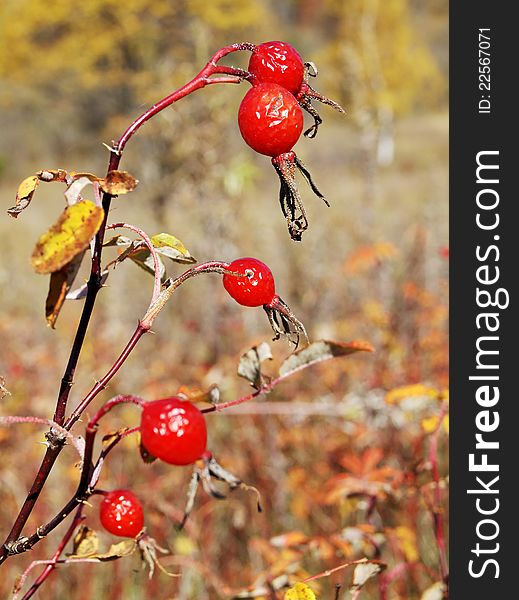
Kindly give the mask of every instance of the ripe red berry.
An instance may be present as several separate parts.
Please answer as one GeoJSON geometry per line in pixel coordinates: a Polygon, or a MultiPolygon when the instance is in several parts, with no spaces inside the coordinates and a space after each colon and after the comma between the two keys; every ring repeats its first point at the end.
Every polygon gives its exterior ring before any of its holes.
{"type": "Polygon", "coordinates": [[[145,403],[143,407],[140,429],[142,444],[151,455],[173,465],[186,465],[191,464],[199,458],[206,449],[207,437],[205,418],[198,408],[193,404],[178,397],[171,397],[145,403]]]}
{"type": "Polygon", "coordinates": [[[255,307],[269,304],[272,300],[275,294],[275,287],[274,278],[271,271],[267,265],[256,259],[247,257],[234,260],[228,267],[228,270],[234,272],[245,275],[244,277],[228,274],[223,275],[223,285],[232,298],[241,305],[255,307]]]}
{"type": "Polygon", "coordinates": [[[269,156],[274,157],[290,151],[300,137],[303,126],[303,116],[302,111],[295,97],[283,87],[273,83],[261,83],[253,86],[247,93],[240,104],[238,115],[238,122],[241,134],[246,143],[257,152],[269,156]]]}
{"type": "Polygon", "coordinates": [[[100,505],[100,520],[103,527],[112,534],[123,537],[135,537],[142,531],[144,524],[144,517],[142,505],[133,493],[128,490],[113,490],[105,495],[100,505]]]}
{"type": "Polygon", "coordinates": [[[248,68],[249,72],[255,76],[258,83],[270,82],[280,85],[295,95],[300,89],[304,76],[304,65],[301,57],[294,47],[285,42],[278,41],[264,42],[253,49],[248,68]]]}

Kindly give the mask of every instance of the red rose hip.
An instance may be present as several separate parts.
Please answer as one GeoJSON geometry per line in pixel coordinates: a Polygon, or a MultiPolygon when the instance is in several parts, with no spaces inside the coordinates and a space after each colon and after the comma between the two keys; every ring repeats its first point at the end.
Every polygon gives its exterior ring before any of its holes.
{"type": "Polygon", "coordinates": [[[253,86],[247,93],[240,104],[238,115],[238,123],[241,134],[246,143],[258,153],[273,157],[290,151],[300,137],[303,127],[303,115],[300,107],[295,97],[282,86],[272,83],[261,83],[253,86]]]}
{"type": "Polygon", "coordinates": [[[249,62],[248,71],[255,76],[257,83],[263,83],[268,82],[280,85],[295,95],[299,91],[304,78],[304,64],[299,54],[294,47],[285,42],[277,41],[269,41],[261,44],[255,47],[253,51],[249,62]]]}
{"type": "Polygon", "coordinates": [[[178,397],[171,397],[145,403],[143,407],[140,427],[142,444],[151,455],[172,465],[186,465],[191,464],[201,457],[206,448],[207,434],[205,419],[203,415],[195,405],[178,397]]]}
{"type": "Polygon", "coordinates": [[[115,535],[123,537],[135,537],[140,533],[144,526],[144,518],[143,509],[141,503],[131,491],[119,489],[106,493],[100,505],[100,511],[99,515],[102,526],[109,532],[115,535]]]}
{"type": "Polygon", "coordinates": [[[228,267],[228,270],[236,273],[246,275],[242,277],[225,273],[223,277],[223,285],[227,291],[235,301],[244,306],[255,307],[269,304],[272,300],[275,294],[275,284],[273,274],[267,265],[257,259],[247,257],[234,260],[228,267]]]}

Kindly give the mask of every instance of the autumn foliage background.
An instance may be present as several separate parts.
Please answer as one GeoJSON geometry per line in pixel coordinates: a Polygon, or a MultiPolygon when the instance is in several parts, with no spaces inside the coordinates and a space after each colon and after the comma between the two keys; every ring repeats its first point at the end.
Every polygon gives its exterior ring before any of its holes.
{"type": "MultiPolygon", "coordinates": [[[[438,430],[438,417],[447,403],[447,303],[448,287],[446,55],[447,0],[294,0],[284,3],[261,0],[116,1],[4,0],[0,7],[0,221],[0,372],[10,393],[1,400],[1,414],[51,415],[81,303],[67,302],[53,331],[43,319],[48,278],[31,273],[29,258],[36,239],[64,208],[60,188],[41,185],[34,203],[16,222],[6,216],[21,178],[50,167],[104,174],[108,144],[147,106],[190,79],[218,47],[237,41],[287,40],[319,67],[318,89],[347,107],[346,118],[323,108],[324,123],[315,141],[302,139],[295,148],[331,204],[329,210],[302,188],[310,224],[301,244],[291,242],[277,204],[277,180],[267,160],[243,144],[235,115],[247,85],[210,87],[191,96],[146,125],[125,152],[124,166],[141,181],[136,191],[115,201],[110,218],[137,224],[150,234],[165,231],[179,237],[199,261],[255,256],[272,267],[279,291],[315,339],[368,340],[377,350],[312,368],[284,383],[266,399],[208,419],[210,446],[224,466],[261,490],[266,511],[257,515],[253,499],[240,491],[221,503],[200,494],[185,533],[177,534],[174,525],[182,514],[190,469],[142,464],[133,438],[113,454],[103,474],[102,487],[129,487],[143,500],[149,532],[174,552],[162,562],[169,570],[183,569],[183,579],[173,581],[158,573],[149,581],[134,559],[60,569],[41,590],[40,598],[226,598],[249,585],[287,573],[293,582],[358,557],[376,557],[388,563],[386,599],[417,599],[440,578],[433,512],[447,522],[447,417],[438,430]],[[432,439],[438,442],[441,503],[436,502],[429,452],[432,439]]],[[[152,399],[174,394],[180,386],[204,389],[215,383],[228,401],[247,393],[247,382],[236,377],[237,358],[252,345],[271,338],[264,313],[232,303],[216,275],[197,279],[182,288],[155,324],[156,335],[145,337],[102,397],[128,392],[152,399]]],[[[148,303],[152,282],[145,272],[125,262],[114,272],[99,299],[70,398],[74,404],[110,366],[148,303]]],[[[0,429],[0,531],[7,534],[43,454],[41,429],[27,425],[0,429]]],[[[73,494],[78,479],[73,452],[65,452],[55,468],[27,528],[32,531],[73,494]]],[[[32,559],[50,557],[63,526],[31,552],[6,563],[0,583],[0,597],[6,597],[15,578],[32,559]]],[[[332,584],[348,582],[348,570],[315,583],[321,598],[332,598],[332,584]]],[[[139,422],[135,408],[126,408],[108,418],[112,428],[139,422]]],[[[291,352],[287,342],[273,344],[276,365],[291,352]]],[[[381,583],[373,580],[362,595],[367,599],[382,597],[381,583]]],[[[87,509],[88,525],[98,527],[96,509],[87,509]]]]}

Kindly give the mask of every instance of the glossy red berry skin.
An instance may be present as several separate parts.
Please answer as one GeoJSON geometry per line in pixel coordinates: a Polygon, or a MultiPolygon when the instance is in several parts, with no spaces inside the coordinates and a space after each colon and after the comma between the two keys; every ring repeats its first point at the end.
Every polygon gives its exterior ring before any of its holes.
{"type": "Polygon", "coordinates": [[[269,41],[256,46],[251,55],[248,68],[249,72],[255,76],[257,83],[263,83],[268,82],[280,85],[295,95],[299,91],[304,78],[304,64],[299,54],[294,47],[285,42],[277,41],[269,41]]]}
{"type": "Polygon", "coordinates": [[[243,277],[227,274],[223,275],[223,285],[227,291],[235,301],[242,305],[252,307],[262,306],[271,302],[275,294],[275,284],[273,274],[267,265],[260,261],[254,258],[246,257],[234,260],[228,267],[228,270],[234,272],[247,275],[243,277]]]}
{"type": "Polygon", "coordinates": [[[134,538],[140,533],[144,526],[144,515],[142,506],[140,502],[133,493],[128,490],[113,490],[105,495],[100,505],[100,520],[103,527],[109,532],[117,536],[134,538]]]}
{"type": "Polygon", "coordinates": [[[295,97],[283,87],[272,83],[261,83],[253,86],[247,93],[240,104],[238,115],[238,122],[240,131],[245,142],[258,153],[273,157],[290,151],[300,137],[303,127],[303,116],[302,111],[295,97]]]}
{"type": "Polygon", "coordinates": [[[199,459],[206,449],[207,439],[207,430],[204,416],[195,405],[178,397],[172,397],[144,403],[143,407],[140,428],[142,444],[151,455],[172,465],[188,465],[199,459]]]}

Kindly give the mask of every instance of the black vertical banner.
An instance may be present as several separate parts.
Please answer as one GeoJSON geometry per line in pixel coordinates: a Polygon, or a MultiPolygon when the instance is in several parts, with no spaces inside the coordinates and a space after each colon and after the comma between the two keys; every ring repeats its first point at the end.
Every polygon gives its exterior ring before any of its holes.
{"type": "Polygon", "coordinates": [[[517,491],[519,479],[518,459],[519,455],[519,353],[517,341],[519,332],[518,289],[519,233],[515,209],[519,204],[518,191],[513,187],[519,168],[516,84],[518,51],[515,44],[519,36],[512,13],[513,3],[473,0],[469,2],[451,2],[450,35],[450,224],[451,270],[450,328],[451,333],[450,566],[450,597],[456,600],[519,597],[516,580],[519,572],[516,562],[519,527],[517,491]]]}

